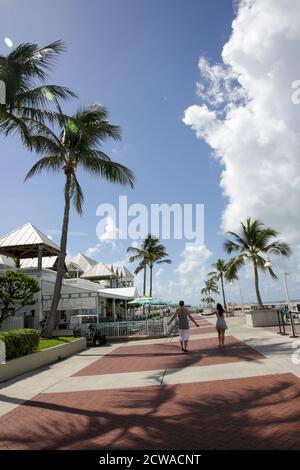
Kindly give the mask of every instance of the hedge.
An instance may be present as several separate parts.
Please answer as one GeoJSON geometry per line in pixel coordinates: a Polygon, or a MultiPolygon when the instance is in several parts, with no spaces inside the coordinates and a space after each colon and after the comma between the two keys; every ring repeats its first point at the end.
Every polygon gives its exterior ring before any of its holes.
{"type": "Polygon", "coordinates": [[[38,350],[38,348],[40,337],[40,332],[35,329],[14,329],[9,331],[0,333],[0,340],[4,341],[6,348],[6,360],[12,359],[28,354],[32,353],[38,350]]]}

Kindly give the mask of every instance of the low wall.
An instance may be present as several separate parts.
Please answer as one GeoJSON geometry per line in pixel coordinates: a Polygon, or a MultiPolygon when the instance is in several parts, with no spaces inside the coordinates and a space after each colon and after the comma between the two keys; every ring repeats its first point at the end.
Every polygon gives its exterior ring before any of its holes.
{"type": "Polygon", "coordinates": [[[276,326],[278,325],[278,323],[277,310],[269,309],[263,309],[261,310],[256,310],[248,312],[245,313],[247,326],[252,327],[276,326]]]}
{"type": "Polygon", "coordinates": [[[55,362],[82,350],[86,349],[86,338],[81,338],[61,345],[55,346],[38,352],[7,361],[7,364],[0,364],[0,382],[13,378],[38,368],[55,362]]]}

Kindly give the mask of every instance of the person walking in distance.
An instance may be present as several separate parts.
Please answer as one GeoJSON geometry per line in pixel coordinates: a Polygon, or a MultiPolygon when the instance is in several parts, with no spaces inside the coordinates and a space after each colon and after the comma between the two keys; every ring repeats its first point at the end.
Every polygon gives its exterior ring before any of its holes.
{"type": "Polygon", "coordinates": [[[216,329],[218,334],[219,346],[220,347],[224,347],[225,339],[225,332],[228,327],[226,322],[224,318],[224,312],[229,315],[232,311],[225,310],[222,305],[219,302],[216,306],[216,310],[214,310],[210,313],[204,314],[203,312],[201,316],[207,316],[216,315],[217,319],[216,324],[216,329]]]}
{"type": "Polygon", "coordinates": [[[177,318],[178,318],[179,322],[179,337],[182,351],[186,353],[188,352],[187,348],[190,335],[190,333],[189,318],[197,327],[199,326],[192,316],[188,311],[188,309],[184,307],[184,301],[181,300],[179,303],[179,306],[174,314],[168,323],[168,325],[177,318]]]}

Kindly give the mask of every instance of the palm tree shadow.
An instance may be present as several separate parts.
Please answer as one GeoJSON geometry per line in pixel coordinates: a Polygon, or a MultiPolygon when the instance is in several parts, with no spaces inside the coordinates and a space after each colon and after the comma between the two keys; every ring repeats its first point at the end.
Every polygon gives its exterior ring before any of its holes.
{"type": "Polygon", "coordinates": [[[223,381],[218,385],[210,383],[125,389],[107,393],[95,392],[56,394],[47,394],[18,408],[18,431],[9,416],[2,418],[4,422],[2,441],[11,448],[42,449],[46,450],[61,449],[175,449],[300,449],[299,435],[300,429],[299,384],[291,374],[285,374],[271,383],[265,378],[261,381],[262,386],[258,389],[256,379],[243,388],[239,388],[240,381],[223,381]]]}

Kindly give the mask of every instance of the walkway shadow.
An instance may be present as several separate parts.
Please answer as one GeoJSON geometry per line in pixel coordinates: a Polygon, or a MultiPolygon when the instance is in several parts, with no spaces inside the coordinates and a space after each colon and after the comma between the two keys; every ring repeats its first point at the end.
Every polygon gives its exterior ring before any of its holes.
{"type": "Polygon", "coordinates": [[[102,392],[90,392],[41,395],[0,419],[2,447],[32,449],[129,449],[157,450],[165,449],[300,449],[299,435],[300,431],[300,390],[299,381],[290,373],[282,376],[223,381],[219,388],[207,383],[158,387],[159,386],[102,392]]]}

